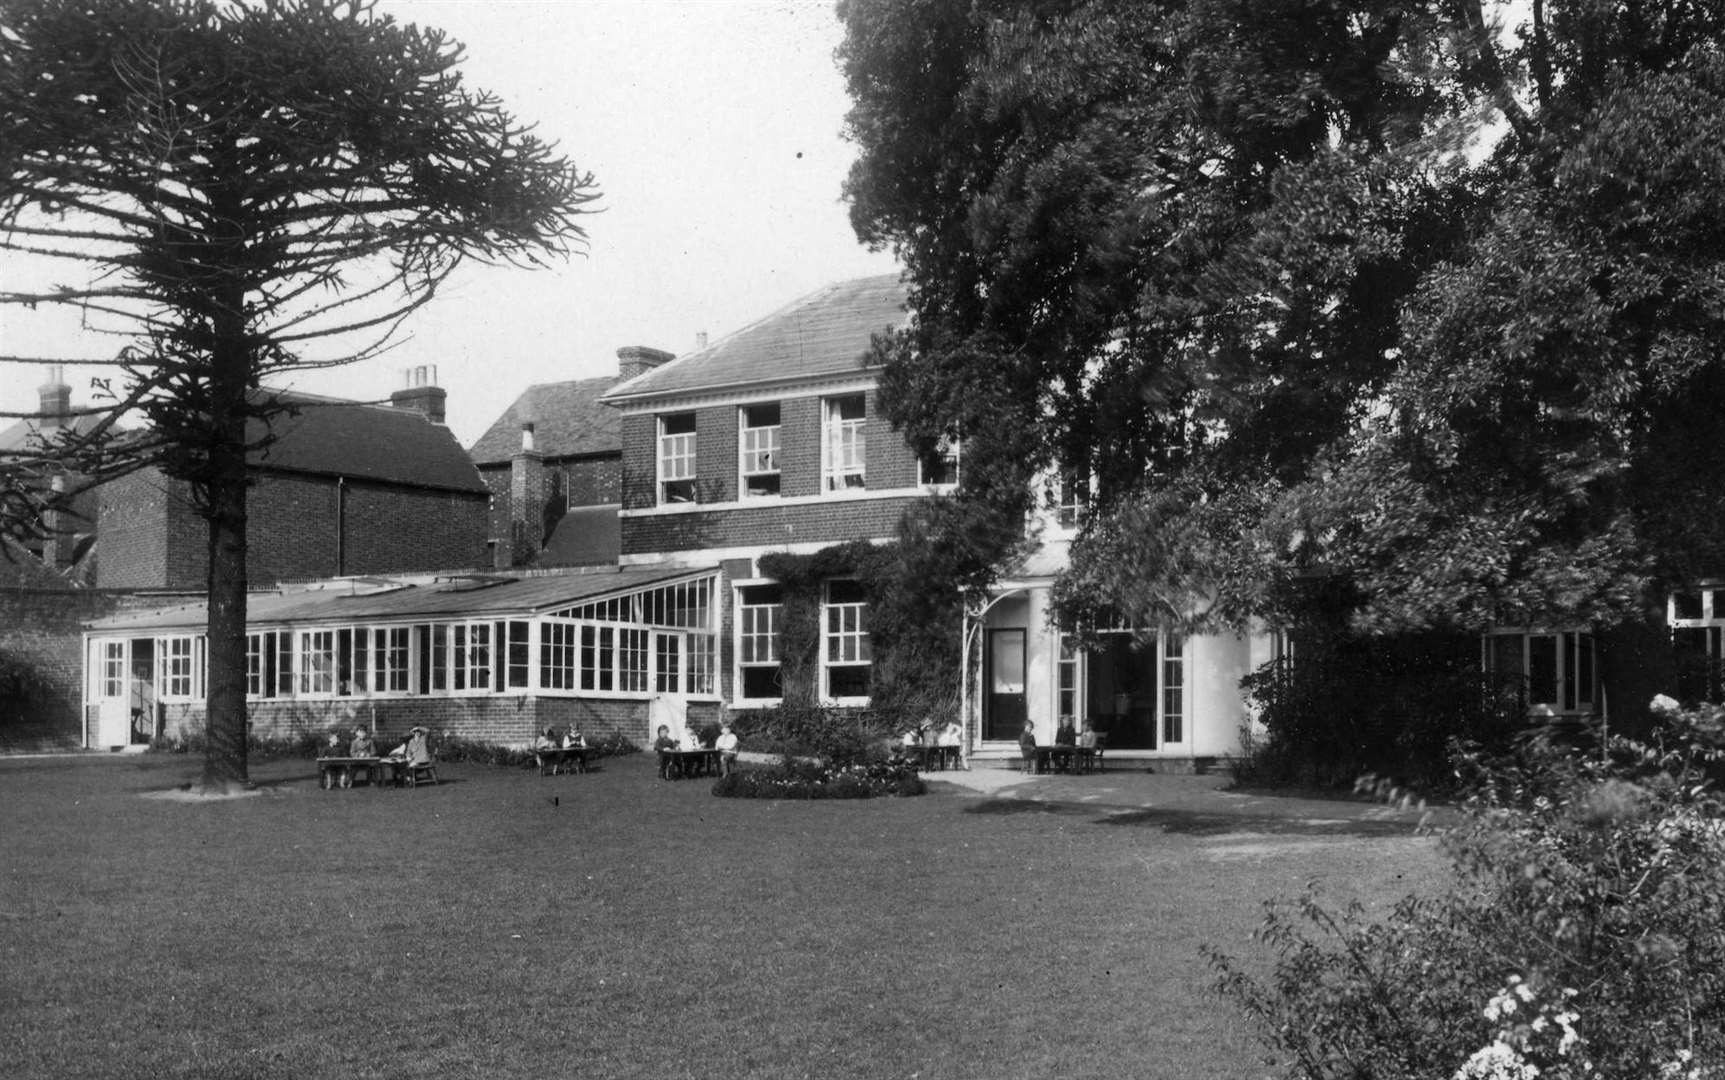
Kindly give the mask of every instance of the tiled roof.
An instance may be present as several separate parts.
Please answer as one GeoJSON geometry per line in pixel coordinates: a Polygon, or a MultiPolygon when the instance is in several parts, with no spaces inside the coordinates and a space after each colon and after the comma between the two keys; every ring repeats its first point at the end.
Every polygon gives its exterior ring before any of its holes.
{"type": "Polygon", "coordinates": [[[805,297],[706,348],[689,353],[613,388],[604,400],[616,402],[759,383],[860,371],[872,333],[904,326],[908,320],[905,288],[897,274],[852,280],[831,285],[805,297]]]}
{"type": "MultiPolygon", "coordinates": [[[[16,421],[0,431],[0,451],[31,450],[43,445],[34,438],[41,427],[39,419],[25,418],[16,421]]],[[[100,415],[83,414],[69,417],[65,426],[81,434],[93,428],[104,418],[100,415]]]]}
{"type": "Polygon", "coordinates": [[[533,561],[539,567],[561,567],[616,564],[621,552],[620,506],[616,504],[570,508],[557,523],[544,548],[533,561]]]}
{"type": "Polygon", "coordinates": [[[619,381],[616,375],[596,378],[529,386],[474,444],[469,453],[475,464],[484,465],[508,462],[520,448],[522,423],[533,422],[535,448],[547,458],[603,453],[620,453],[619,417],[615,411],[598,403],[601,396],[619,381]]]}
{"type": "Polygon", "coordinates": [[[247,442],[256,443],[269,432],[275,440],[250,454],[251,465],[267,469],[340,476],[452,491],[482,493],[487,491],[473,464],[448,428],[430,421],[413,409],[376,405],[267,389],[258,392],[294,406],[293,411],[273,417],[267,426],[258,420],[248,421],[247,442]]]}
{"type": "MultiPolygon", "coordinates": [[[[453,577],[390,588],[388,582],[357,580],[324,583],[326,587],[252,595],[248,599],[248,625],[305,624],[331,625],[368,620],[398,620],[529,615],[558,609],[573,603],[646,588],[661,581],[695,576],[703,572],[685,567],[624,570],[610,567],[585,573],[563,573],[524,577],[453,577]]],[[[112,615],[86,624],[93,632],[204,628],[207,621],[206,604],[201,600],[166,608],[112,615]]]]}

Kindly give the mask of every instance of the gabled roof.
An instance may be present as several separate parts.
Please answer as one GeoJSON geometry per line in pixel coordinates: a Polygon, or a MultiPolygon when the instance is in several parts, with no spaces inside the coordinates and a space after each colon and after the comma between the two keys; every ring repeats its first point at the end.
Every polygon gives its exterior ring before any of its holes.
{"type": "Polygon", "coordinates": [[[272,434],[273,441],[249,454],[250,465],[263,469],[354,478],[458,492],[487,493],[472,462],[447,427],[431,422],[416,410],[349,401],[267,388],[256,393],[292,406],[292,410],[265,421],[248,421],[247,438],[253,445],[272,434]]]}
{"type": "Polygon", "coordinates": [[[612,389],[603,400],[617,405],[635,400],[773,382],[860,372],[872,333],[903,327],[908,321],[906,289],[898,275],[885,275],[836,283],[802,298],[706,348],[681,356],[612,389]]]}
{"type": "MultiPolygon", "coordinates": [[[[42,431],[41,420],[34,418],[20,419],[0,430],[0,452],[33,450],[44,445],[36,436],[42,431]]],[[[84,434],[101,422],[103,416],[96,414],[80,414],[68,417],[63,426],[79,434],[84,434]]],[[[52,429],[48,433],[51,438],[54,433],[52,429]]]]}
{"type": "Polygon", "coordinates": [[[507,463],[520,449],[522,423],[533,422],[535,448],[547,458],[621,452],[619,418],[616,411],[600,404],[600,397],[619,381],[613,376],[529,386],[474,444],[468,453],[477,465],[507,463]]]}
{"type": "MultiPolygon", "coordinates": [[[[527,577],[457,576],[392,587],[388,580],[347,580],[321,583],[322,587],[249,595],[246,616],[249,626],[296,624],[337,625],[352,622],[507,616],[524,617],[615,594],[633,592],[663,582],[715,573],[716,568],[664,568],[623,570],[612,567],[585,573],[561,573],[527,577]]],[[[207,623],[207,604],[201,600],[154,610],[125,612],[86,623],[91,632],[138,632],[169,629],[203,630],[207,623]]]]}

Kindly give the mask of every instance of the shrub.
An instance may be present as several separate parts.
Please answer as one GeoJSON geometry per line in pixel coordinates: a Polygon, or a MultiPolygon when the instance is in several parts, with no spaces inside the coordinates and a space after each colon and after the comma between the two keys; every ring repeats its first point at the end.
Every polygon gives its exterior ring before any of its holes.
{"type": "Polygon", "coordinates": [[[1287,1077],[1400,1079],[1511,1077],[1700,1080],[1725,1076],[1725,808],[1713,786],[1725,748],[1720,707],[1685,713],[1662,701],[1662,720],[1651,742],[1612,741],[1609,746],[1575,749],[1536,730],[1502,760],[1462,753],[1471,789],[1463,824],[1443,838],[1458,880],[1451,891],[1434,899],[1406,899],[1380,923],[1367,922],[1358,906],[1333,914],[1309,895],[1292,906],[1273,904],[1258,938],[1276,954],[1272,974],[1262,982],[1213,949],[1206,950],[1219,973],[1219,989],[1255,1021],[1265,1042],[1292,1055],[1287,1077]]]}
{"type": "MultiPolygon", "coordinates": [[[[440,732],[432,732],[430,738],[432,754],[440,762],[460,762],[511,767],[534,766],[535,759],[531,749],[486,742],[440,732]]],[[[276,737],[247,736],[248,760],[263,761],[290,758],[318,758],[327,738],[327,731],[302,730],[286,736],[276,737]]],[[[206,739],[200,730],[179,738],[159,736],[151,741],[150,749],[155,752],[186,754],[203,754],[206,739]]],[[[640,752],[639,748],[625,736],[614,734],[589,740],[589,760],[640,752]]],[[[378,753],[386,753],[394,747],[379,743],[378,753]]]]}
{"type": "Polygon", "coordinates": [[[883,759],[894,730],[894,721],[891,716],[873,710],[815,707],[782,706],[768,709],[735,711],[729,716],[744,749],[754,752],[816,758],[840,765],[883,759]]]}
{"type": "Polygon", "coordinates": [[[786,757],[767,768],[745,768],[719,779],[714,785],[713,794],[720,797],[786,799],[851,799],[881,796],[911,796],[925,794],[926,786],[916,772],[905,765],[883,761],[837,765],[786,757]]]}

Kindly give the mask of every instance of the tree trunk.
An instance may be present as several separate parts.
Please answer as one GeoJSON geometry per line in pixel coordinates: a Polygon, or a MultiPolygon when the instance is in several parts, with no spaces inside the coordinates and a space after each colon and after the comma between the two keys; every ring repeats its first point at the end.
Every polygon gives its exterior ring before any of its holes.
{"type": "Polygon", "coordinates": [[[209,443],[204,469],[204,507],[209,529],[207,569],[208,618],[207,629],[206,749],[202,785],[206,793],[221,793],[248,786],[246,693],[247,541],[246,397],[249,365],[244,337],[243,290],[231,290],[217,323],[216,344],[211,357],[209,443]]]}

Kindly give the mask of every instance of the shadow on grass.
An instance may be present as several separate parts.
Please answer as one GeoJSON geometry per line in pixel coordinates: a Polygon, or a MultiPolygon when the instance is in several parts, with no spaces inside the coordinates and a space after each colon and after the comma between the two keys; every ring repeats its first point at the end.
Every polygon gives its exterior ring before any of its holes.
{"type": "Polygon", "coordinates": [[[1416,820],[1364,820],[1303,817],[1290,815],[1226,814],[1190,810],[1153,808],[1106,812],[1093,805],[1016,798],[988,798],[966,807],[962,813],[981,816],[1005,816],[1026,814],[1071,815],[1084,817],[1099,825],[1153,828],[1172,835],[1211,836],[1239,833],[1327,837],[1385,837],[1412,836],[1420,827],[1416,820]]]}
{"type": "Polygon", "coordinates": [[[1410,836],[1418,830],[1418,822],[1413,820],[1375,820],[1329,819],[1274,815],[1235,815],[1164,809],[1143,809],[1110,814],[1099,817],[1095,823],[1104,825],[1152,827],[1172,834],[1205,836],[1240,833],[1311,836],[1348,836],[1373,837],[1410,836]]]}

